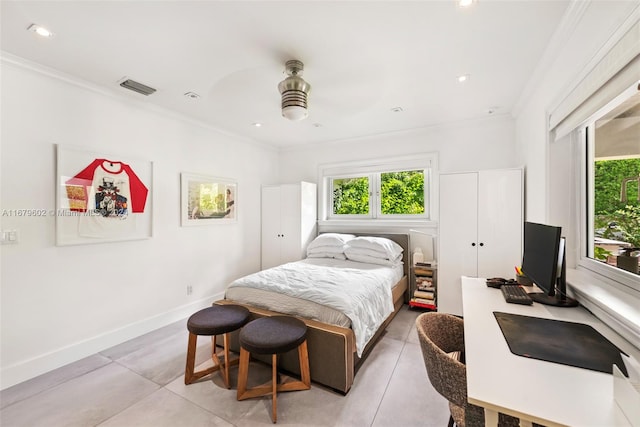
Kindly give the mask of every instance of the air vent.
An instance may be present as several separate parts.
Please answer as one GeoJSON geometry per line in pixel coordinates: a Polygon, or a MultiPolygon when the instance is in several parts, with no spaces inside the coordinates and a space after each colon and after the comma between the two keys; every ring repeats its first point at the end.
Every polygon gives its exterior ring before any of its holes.
{"type": "Polygon", "coordinates": [[[154,93],[156,89],[150,87],[130,79],[126,79],[120,82],[120,86],[125,88],[147,96],[154,93]]]}

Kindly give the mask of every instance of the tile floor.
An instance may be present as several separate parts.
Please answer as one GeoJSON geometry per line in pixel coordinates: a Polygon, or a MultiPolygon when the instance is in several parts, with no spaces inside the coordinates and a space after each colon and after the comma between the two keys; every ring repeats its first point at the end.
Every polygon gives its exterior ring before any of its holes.
{"type": "MultiPolygon", "coordinates": [[[[183,377],[188,333],[185,319],[0,392],[0,423],[3,427],[24,426],[32,427],[85,426],[123,427],[142,426],[166,427],[187,426],[241,426],[270,425],[271,398],[266,397],[237,402],[235,387],[229,390],[224,387],[219,374],[188,386],[184,385],[183,377]]],[[[278,394],[278,425],[331,426],[446,426],[449,415],[447,402],[431,386],[427,378],[414,324],[419,313],[404,307],[397,315],[358,372],[352,390],[345,396],[312,383],[311,390],[278,394]]],[[[268,366],[252,362],[249,385],[265,382],[271,377],[268,366]]],[[[210,340],[199,338],[197,363],[209,363],[210,340]]],[[[236,380],[237,370],[233,370],[232,382],[236,380]]]]}

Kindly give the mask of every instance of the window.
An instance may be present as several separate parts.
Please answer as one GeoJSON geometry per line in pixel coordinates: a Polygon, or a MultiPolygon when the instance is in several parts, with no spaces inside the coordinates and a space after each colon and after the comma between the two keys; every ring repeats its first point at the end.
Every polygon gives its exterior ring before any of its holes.
{"type": "Polygon", "coordinates": [[[321,168],[322,180],[325,186],[326,201],[324,218],[330,220],[347,219],[380,220],[398,220],[429,219],[432,198],[431,189],[433,184],[431,178],[436,156],[426,156],[416,158],[381,162],[371,161],[371,165],[363,162],[326,166],[321,168]]]}
{"type": "Polygon", "coordinates": [[[632,96],[617,100],[597,114],[588,124],[584,133],[586,148],[586,216],[587,238],[583,254],[586,259],[586,265],[600,263],[594,267],[609,276],[614,274],[624,282],[637,284],[631,286],[637,288],[639,274],[640,248],[640,93],[636,92],[632,96]]]}
{"type": "Polygon", "coordinates": [[[402,171],[374,173],[365,176],[343,177],[336,177],[330,178],[332,191],[332,208],[331,217],[346,216],[364,216],[381,218],[385,217],[414,216],[423,216],[425,212],[425,170],[402,171]]]}
{"type": "Polygon", "coordinates": [[[380,207],[382,215],[421,215],[425,213],[425,170],[413,170],[409,171],[388,172],[380,174],[380,207]]]}
{"type": "Polygon", "coordinates": [[[357,176],[355,177],[337,177],[331,179],[333,215],[369,215],[370,210],[369,207],[370,203],[369,196],[370,192],[369,185],[369,177],[365,176],[357,176]]]}

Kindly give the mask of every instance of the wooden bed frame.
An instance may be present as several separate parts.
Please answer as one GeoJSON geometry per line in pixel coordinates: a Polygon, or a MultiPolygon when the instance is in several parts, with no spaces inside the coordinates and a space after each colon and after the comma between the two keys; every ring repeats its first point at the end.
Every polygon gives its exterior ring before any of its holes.
{"type": "MultiPolygon", "coordinates": [[[[409,259],[409,236],[405,234],[353,233],[362,236],[375,236],[389,238],[403,247],[404,276],[393,289],[392,293],[394,304],[394,310],[387,318],[366,346],[361,357],[356,356],[355,335],[351,329],[332,325],[308,319],[302,319],[308,327],[307,338],[311,376],[311,380],[344,394],[350,390],[357,370],[404,303],[408,283],[409,259]]],[[[298,359],[297,352],[294,350],[279,357],[279,362],[283,370],[299,375],[298,359]]],[[[277,312],[254,307],[225,299],[215,302],[215,304],[236,304],[245,306],[250,310],[252,319],[283,314],[277,312]]],[[[231,347],[233,351],[239,351],[238,331],[231,334],[231,347]]],[[[270,364],[270,356],[251,355],[255,358],[270,364]]]]}

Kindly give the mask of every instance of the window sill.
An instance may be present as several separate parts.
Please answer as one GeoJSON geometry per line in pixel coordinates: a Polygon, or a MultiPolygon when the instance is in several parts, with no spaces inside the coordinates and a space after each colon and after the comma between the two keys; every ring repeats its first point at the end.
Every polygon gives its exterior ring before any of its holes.
{"type": "Polygon", "coordinates": [[[580,303],[597,317],[636,347],[640,349],[640,295],[636,292],[631,290],[627,291],[618,288],[609,283],[607,279],[586,269],[580,268],[576,269],[567,269],[567,283],[569,288],[580,303]]]}

